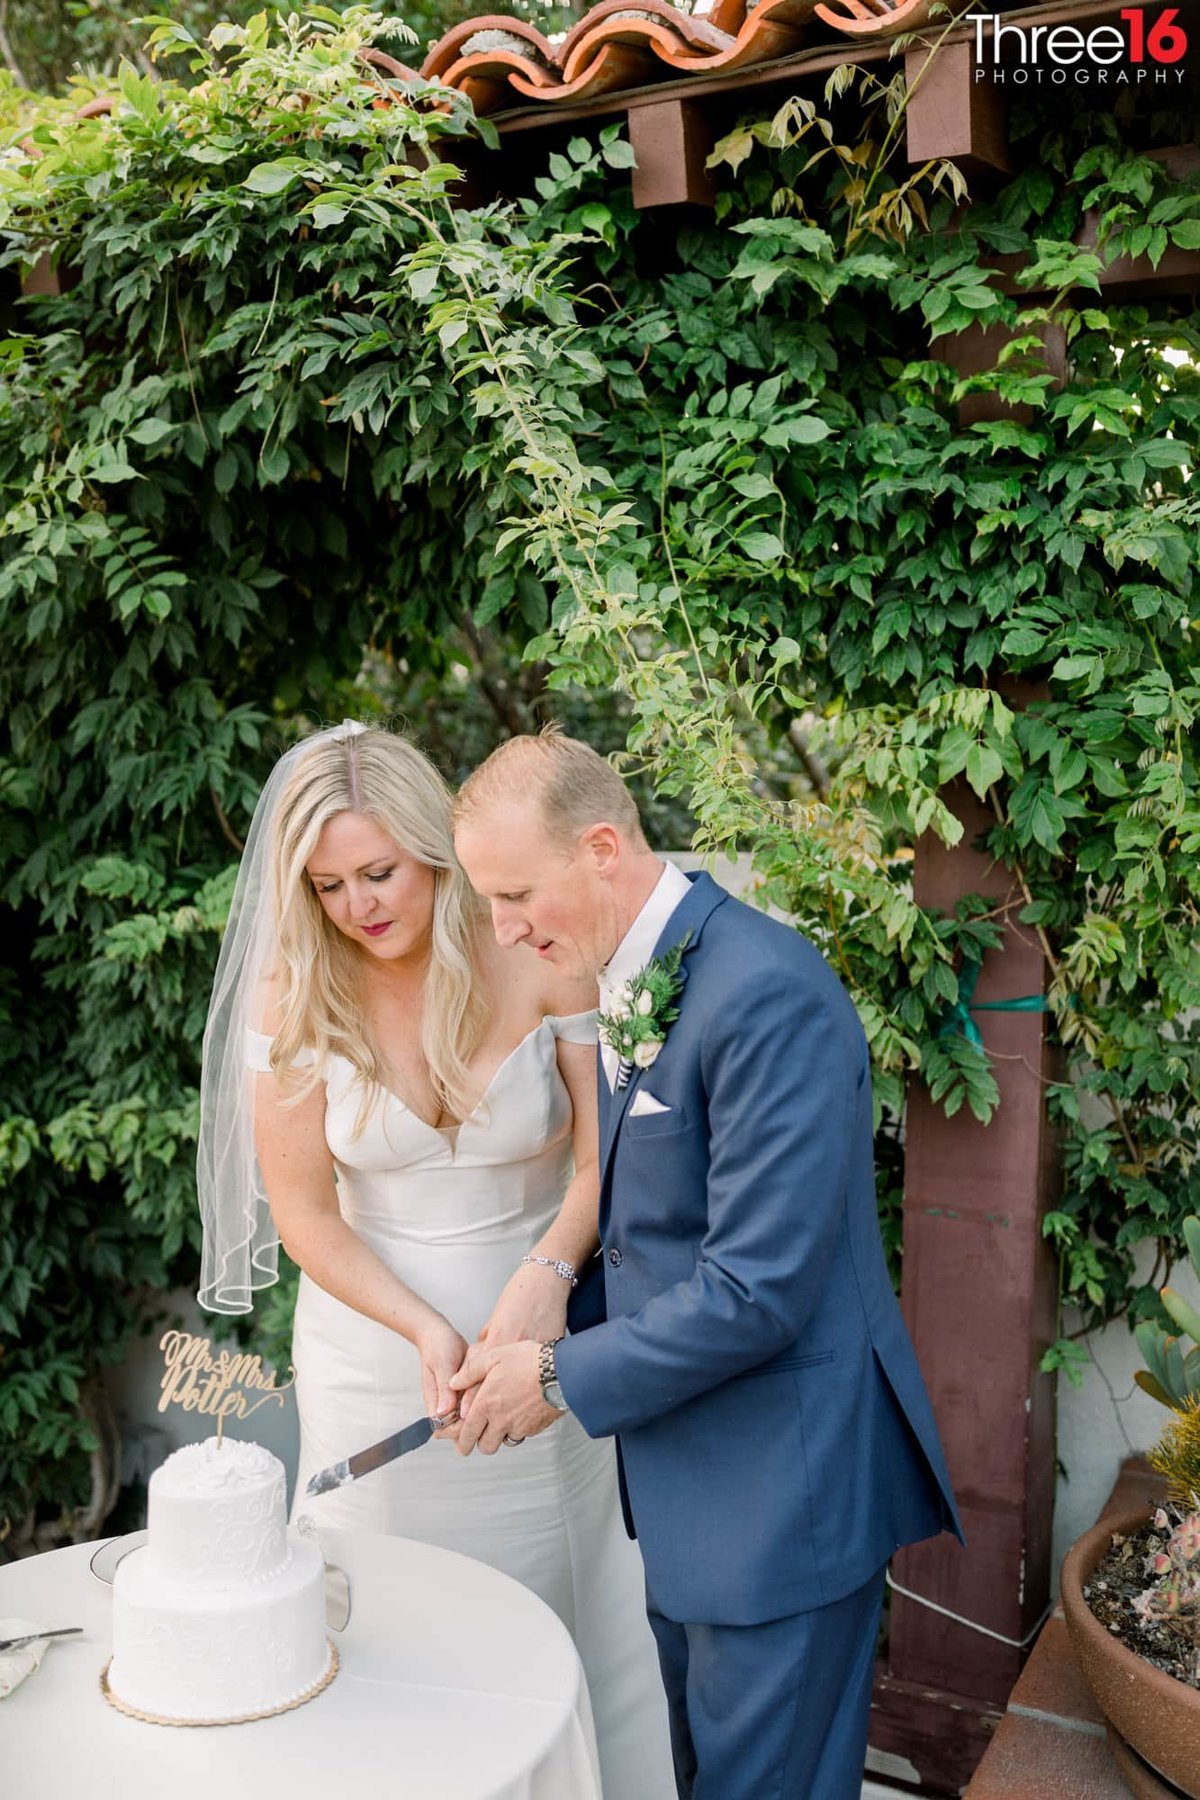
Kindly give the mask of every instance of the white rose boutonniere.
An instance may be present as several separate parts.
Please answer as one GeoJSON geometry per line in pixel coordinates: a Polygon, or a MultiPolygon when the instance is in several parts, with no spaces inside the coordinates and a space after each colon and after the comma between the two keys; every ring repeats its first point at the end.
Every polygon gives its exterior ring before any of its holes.
{"type": "Polygon", "coordinates": [[[634,1068],[645,1070],[652,1066],[662,1050],[668,1028],[678,1017],[677,999],[683,984],[680,969],[681,956],[690,938],[690,933],[661,958],[652,958],[611,1000],[608,1012],[600,1015],[599,1030],[602,1041],[617,1052],[619,1062],[616,1086],[619,1091],[627,1086],[634,1068]]]}

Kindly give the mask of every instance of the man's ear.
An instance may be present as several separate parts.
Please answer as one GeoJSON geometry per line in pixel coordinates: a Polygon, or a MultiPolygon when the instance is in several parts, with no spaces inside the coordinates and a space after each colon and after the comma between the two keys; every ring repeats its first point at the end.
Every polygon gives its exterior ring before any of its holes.
{"type": "Polygon", "coordinates": [[[622,859],[623,846],[620,833],[616,827],[606,822],[599,822],[587,828],[579,835],[579,851],[588,858],[598,875],[603,879],[611,879],[619,867],[622,859]]]}

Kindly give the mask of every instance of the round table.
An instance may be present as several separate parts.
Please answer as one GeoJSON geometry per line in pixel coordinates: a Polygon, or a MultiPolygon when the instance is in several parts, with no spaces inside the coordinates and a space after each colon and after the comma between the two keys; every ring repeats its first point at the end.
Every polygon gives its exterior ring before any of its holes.
{"type": "Polygon", "coordinates": [[[145,1724],[119,1714],[100,1696],[99,1677],[110,1653],[112,1591],[88,1567],[96,1545],[76,1546],[0,1566],[0,1616],[21,1616],[46,1626],[83,1626],[83,1635],[49,1643],[40,1668],[0,1703],[0,1762],[4,1800],[213,1800],[439,1800],[599,1800],[601,1791],[587,1687],[572,1638],[552,1611],[523,1586],[471,1558],[402,1539],[324,1528],[319,1537],[326,1559],[347,1570],[352,1612],[345,1630],[332,1634],[342,1665],[332,1685],[308,1704],[270,1719],[229,1727],[182,1729],[145,1724]]]}

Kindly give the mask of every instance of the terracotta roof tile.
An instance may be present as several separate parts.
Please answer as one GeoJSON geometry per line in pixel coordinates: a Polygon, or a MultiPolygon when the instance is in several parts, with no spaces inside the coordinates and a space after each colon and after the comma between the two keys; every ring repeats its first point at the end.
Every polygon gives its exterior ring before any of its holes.
{"type": "Polygon", "coordinates": [[[857,36],[891,34],[901,29],[912,30],[926,22],[933,0],[900,0],[894,7],[885,0],[837,0],[837,7],[816,5],[816,16],[840,31],[857,36]]]}
{"type": "Polygon", "coordinates": [[[866,0],[758,0],[747,10],[746,0],[720,0],[705,14],[686,13],[664,0],[600,0],[559,42],[553,43],[527,21],[508,15],[488,14],[461,22],[435,43],[422,63],[421,74],[466,92],[478,112],[491,112],[524,100],[565,102],[655,81],[673,72],[690,76],[734,70],[772,61],[801,49],[813,20],[852,36],[885,35],[923,23],[932,0],[866,0]]]}

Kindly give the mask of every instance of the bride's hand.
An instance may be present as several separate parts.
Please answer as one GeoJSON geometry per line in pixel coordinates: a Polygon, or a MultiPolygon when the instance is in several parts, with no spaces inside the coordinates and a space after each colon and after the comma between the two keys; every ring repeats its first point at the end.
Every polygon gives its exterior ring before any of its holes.
{"type": "MultiPolygon", "coordinates": [[[[423,1395],[428,1417],[443,1416],[459,1411],[459,1397],[449,1385],[450,1377],[459,1370],[468,1351],[468,1345],[460,1333],[443,1318],[439,1317],[422,1332],[416,1346],[420,1355],[423,1395]]],[[[437,1437],[454,1438],[458,1433],[458,1422],[434,1433],[437,1437]]]]}
{"type": "Polygon", "coordinates": [[[552,1269],[540,1265],[524,1264],[517,1269],[506,1284],[487,1323],[480,1334],[480,1341],[494,1347],[511,1343],[530,1341],[541,1343],[562,1337],[566,1329],[567,1302],[571,1291],[570,1283],[552,1269]]]}

